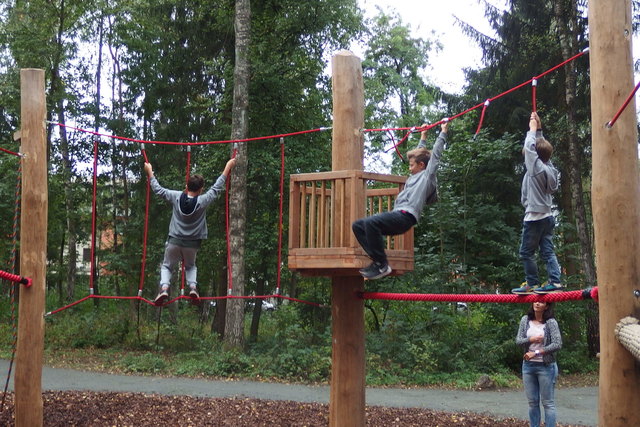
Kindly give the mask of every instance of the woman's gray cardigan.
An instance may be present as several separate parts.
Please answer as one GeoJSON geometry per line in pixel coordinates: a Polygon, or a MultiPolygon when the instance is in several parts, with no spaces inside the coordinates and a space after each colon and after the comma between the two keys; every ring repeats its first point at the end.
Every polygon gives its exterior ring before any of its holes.
{"type": "MultiPolygon", "coordinates": [[[[544,336],[543,357],[544,364],[554,363],[556,361],[555,356],[555,352],[559,350],[562,346],[562,340],[559,326],[555,318],[550,318],[544,324],[544,336]]],[[[521,319],[516,340],[516,344],[522,347],[525,354],[529,349],[530,343],[527,335],[527,331],[529,328],[529,317],[525,314],[521,319]]]]}

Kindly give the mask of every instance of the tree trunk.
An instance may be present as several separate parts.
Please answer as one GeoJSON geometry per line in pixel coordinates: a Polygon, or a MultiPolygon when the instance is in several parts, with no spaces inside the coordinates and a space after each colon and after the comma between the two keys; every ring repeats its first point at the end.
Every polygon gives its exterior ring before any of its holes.
{"type": "MultiPolygon", "coordinates": [[[[249,56],[250,30],[250,0],[236,0],[235,23],[235,59],[232,119],[232,139],[242,139],[248,136],[248,116],[250,67],[249,56]]],[[[230,241],[231,251],[232,295],[240,296],[244,294],[245,280],[244,254],[245,250],[246,206],[246,191],[247,147],[246,143],[239,143],[237,147],[236,156],[238,160],[231,177],[230,208],[230,241]]],[[[238,348],[243,346],[244,340],[244,318],[243,301],[239,299],[229,299],[227,306],[225,336],[224,342],[227,348],[238,348]]]]}
{"type": "MultiPolygon", "coordinates": [[[[252,318],[250,328],[250,336],[249,338],[250,342],[256,342],[258,338],[259,325],[262,311],[262,299],[256,299],[255,304],[253,308],[252,318]]],[[[265,295],[265,286],[264,269],[262,274],[261,274],[257,281],[256,286],[256,295],[265,295]]]]}
{"type": "MultiPolygon", "coordinates": [[[[567,168],[570,176],[572,205],[575,216],[575,224],[580,246],[580,255],[585,287],[591,287],[595,285],[596,277],[592,243],[587,223],[587,214],[583,198],[582,175],[582,158],[576,122],[576,65],[573,61],[566,65],[565,74],[565,100],[567,108],[567,130],[569,161],[567,168]]],[[[577,36],[570,31],[577,28],[576,17],[577,6],[574,0],[569,0],[565,2],[557,1],[554,5],[554,12],[558,29],[558,35],[564,61],[569,59],[577,51],[576,44],[577,36]],[[566,5],[566,10],[563,10],[563,5],[566,5]]],[[[598,314],[596,309],[593,313],[590,309],[587,313],[587,338],[590,352],[597,347],[599,340],[598,314]]],[[[590,355],[595,357],[595,352],[590,355]]]]}
{"type": "MultiPolygon", "coordinates": [[[[226,315],[227,299],[216,300],[216,308],[211,327],[211,331],[215,333],[222,339],[225,335],[225,325],[226,315]]],[[[223,267],[218,269],[219,273],[216,296],[224,296],[227,292],[227,269],[223,267]]]]}

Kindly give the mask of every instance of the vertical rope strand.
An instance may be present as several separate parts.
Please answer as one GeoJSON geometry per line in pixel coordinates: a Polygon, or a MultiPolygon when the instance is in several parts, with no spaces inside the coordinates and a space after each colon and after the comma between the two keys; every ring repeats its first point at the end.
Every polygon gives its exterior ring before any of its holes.
{"type": "Polygon", "coordinates": [[[284,188],[285,162],[285,150],[284,139],[283,136],[280,140],[280,148],[281,165],[280,176],[279,191],[280,195],[279,206],[278,240],[277,270],[276,289],[275,294],[280,296],[281,288],[281,280],[282,258],[282,248],[283,226],[283,210],[284,188]]]}
{"type": "Polygon", "coordinates": [[[92,218],[91,228],[90,265],[89,292],[90,296],[94,294],[94,282],[96,270],[95,260],[96,246],[96,225],[97,191],[97,162],[98,156],[98,140],[94,140],[94,145],[93,174],[92,218]]]}
{"type": "MultiPolygon", "coordinates": [[[[20,212],[21,204],[21,191],[22,169],[22,157],[20,156],[18,161],[15,194],[15,198],[13,222],[12,233],[11,237],[12,241],[12,245],[10,255],[8,262],[8,272],[16,274],[16,263],[20,212]]],[[[15,357],[17,344],[17,320],[16,311],[15,290],[18,285],[14,283],[6,282],[10,283],[11,319],[12,342],[11,347],[11,354],[8,371],[3,393],[2,401],[0,404],[0,412],[3,410],[5,402],[15,357]]]]}
{"type": "MultiPolygon", "coordinates": [[[[149,177],[146,181],[145,211],[142,254],[141,265],[140,279],[139,283],[138,296],[141,297],[145,278],[146,262],[148,231],[149,206],[150,202],[150,180],[149,177]]],[[[145,162],[149,163],[144,144],[142,144],[142,153],[144,157],[145,162]]]]}

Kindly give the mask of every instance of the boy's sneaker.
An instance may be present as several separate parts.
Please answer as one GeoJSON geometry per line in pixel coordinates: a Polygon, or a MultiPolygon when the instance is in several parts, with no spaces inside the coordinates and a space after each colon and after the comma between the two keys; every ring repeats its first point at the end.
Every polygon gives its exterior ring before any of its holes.
{"type": "Polygon", "coordinates": [[[191,286],[193,287],[190,287],[189,297],[193,298],[194,299],[199,299],[200,297],[198,291],[197,293],[197,289],[195,286],[191,286]]]}
{"type": "Polygon", "coordinates": [[[374,262],[365,269],[360,270],[361,275],[367,280],[373,280],[381,278],[389,275],[392,271],[391,267],[387,264],[382,264],[374,262]]]}
{"type": "Polygon", "coordinates": [[[533,294],[540,287],[538,286],[531,286],[526,282],[521,283],[521,287],[512,289],[511,292],[514,294],[520,295],[524,295],[533,294]]]}
{"type": "Polygon", "coordinates": [[[162,305],[166,302],[169,297],[168,290],[166,289],[162,289],[158,294],[154,300],[154,304],[157,305],[162,305]]]}
{"type": "Polygon", "coordinates": [[[543,286],[539,287],[533,291],[537,294],[546,294],[551,293],[562,292],[564,291],[564,287],[559,283],[551,283],[549,282],[543,286]]]}

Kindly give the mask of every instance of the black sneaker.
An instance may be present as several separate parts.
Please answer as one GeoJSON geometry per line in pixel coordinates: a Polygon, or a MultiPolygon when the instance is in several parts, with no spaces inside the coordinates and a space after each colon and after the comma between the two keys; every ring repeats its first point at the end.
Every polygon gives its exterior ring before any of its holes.
{"type": "Polygon", "coordinates": [[[387,264],[380,264],[375,262],[361,272],[362,276],[367,280],[373,280],[381,278],[389,275],[392,271],[391,267],[387,264]]]}
{"type": "Polygon", "coordinates": [[[166,289],[162,289],[158,294],[154,300],[154,304],[157,305],[162,305],[166,302],[169,297],[168,291],[166,289]]]}

